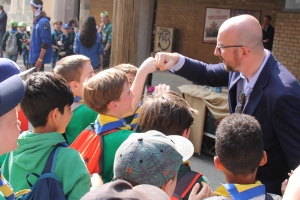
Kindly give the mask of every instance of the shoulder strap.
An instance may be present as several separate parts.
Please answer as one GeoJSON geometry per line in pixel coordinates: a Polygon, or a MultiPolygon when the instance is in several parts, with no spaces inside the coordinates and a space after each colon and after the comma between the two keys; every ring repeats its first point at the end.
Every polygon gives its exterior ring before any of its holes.
{"type": "Polygon", "coordinates": [[[186,195],[191,189],[194,185],[200,176],[202,176],[202,174],[197,172],[191,171],[189,172],[188,172],[177,182],[176,186],[172,199],[183,199],[186,195]]]}
{"type": "Polygon", "coordinates": [[[65,147],[68,145],[65,143],[60,143],[56,145],[56,146],[51,152],[48,158],[45,166],[43,170],[42,174],[47,173],[54,173],[55,168],[56,164],[57,156],[61,147],[65,147]]]}
{"type": "Polygon", "coordinates": [[[97,134],[99,137],[99,143],[101,150],[98,161],[99,167],[99,173],[102,177],[103,171],[104,154],[103,151],[104,151],[104,147],[103,136],[107,135],[114,132],[117,132],[119,129],[116,128],[108,130],[109,131],[99,133],[99,132],[96,131],[100,129],[101,129],[100,123],[99,122],[97,118],[95,122],[95,123],[90,125],[89,127],[93,129],[97,134]]]}

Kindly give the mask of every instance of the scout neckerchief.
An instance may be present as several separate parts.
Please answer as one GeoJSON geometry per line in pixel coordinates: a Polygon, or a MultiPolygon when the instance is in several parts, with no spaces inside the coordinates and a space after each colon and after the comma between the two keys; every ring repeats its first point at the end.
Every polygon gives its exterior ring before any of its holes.
{"type": "Polygon", "coordinates": [[[257,181],[253,184],[220,184],[214,193],[215,195],[220,196],[232,197],[232,199],[237,200],[254,199],[252,198],[259,197],[265,197],[266,192],[265,187],[260,181],[257,181]]]}
{"type": "Polygon", "coordinates": [[[135,129],[138,125],[138,115],[141,109],[141,100],[140,102],[137,109],[134,114],[133,118],[130,124],[130,125],[134,131],[135,129]]]}
{"type": "Polygon", "coordinates": [[[127,125],[125,120],[123,118],[119,119],[111,116],[100,114],[99,114],[95,122],[96,132],[97,134],[101,134],[108,131],[115,129],[126,130],[130,130],[132,129],[130,125],[127,125]]]}
{"type": "Polygon", "coordinates": [[[3,193],[4,197],[8,200],[14,200],[15,198],[15,196],[13,190],[11,186],[6,180],[3,176],[0,170],[0,191],[3,193]]]}
{"type": "Polygon", "coordinates": [[[77,96],[75,96],[74,99],[73,104],[71,106],[71,110],[73,111],[78,108],[78,107],[82,105],[83,101],[83,99],[81,97],[77,96]]]}

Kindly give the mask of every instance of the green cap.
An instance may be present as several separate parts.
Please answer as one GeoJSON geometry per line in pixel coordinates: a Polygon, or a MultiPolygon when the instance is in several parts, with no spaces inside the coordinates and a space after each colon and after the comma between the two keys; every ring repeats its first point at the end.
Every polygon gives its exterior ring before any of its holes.
{"type": "Polygon", "coordinates": [[[18,26],[18,22],[15,20],[14,20],[10,22],[10,26],[17,27],[18,26]]]}
{"type": "Polygon", "coordinates": [[[24,22],[19,22],[18,25],[20,27],[27,27],[27,24],[24,22]]]}
{"type": "Polygon", "coordinates": [[[102,15],[106,15],[106,17],[109,17],[109,15],[107,11],[103,11],[102,13],[101,11],[100,18],[101,16],[102,15]]]}

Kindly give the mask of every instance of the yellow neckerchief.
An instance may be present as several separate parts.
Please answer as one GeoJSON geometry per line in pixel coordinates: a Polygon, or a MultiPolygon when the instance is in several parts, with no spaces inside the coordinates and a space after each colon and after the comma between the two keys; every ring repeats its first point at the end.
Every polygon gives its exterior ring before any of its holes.
{"type": "Polygon", "coordinates": [[[8,182],[6,180],[2,174],[1,172],[0,179],[0,192],[2,192],[4,196],[7,200],[14,200],[15,198],[15,196],[12,188],[8,182]]]}
{"type": "MultiPolygon", "coordinates": [[[[233,184],[237,189],[239,193],[240,191],[240,193],[245,191],[248,190],[252,189],[258,186],[260,186],[263,184],[259,181],[257,181],[253,184],[233,184]]],[[[218,196],[222,196],[231,197],[231,196],[225,187],[221,184],[220,184],[214,192],[214,194],[218,196]]]]}
{"type": "Polygon", "coordinates": [[[136,111],[135,110],[134,116],[130,124],[131,127],[135,130],[134,128],[138,125],[138,115],[141,109],[141,108],[140,104],[139,106],[136,111]]]}
{"type": "MultiPolygon", "coordinates": [[[[97,118],[100,124],[100,126],[103,126],[105,124],[116,121],[117,121],[121,120],[115,117],[110,116],[101,114],[99,114],[97,118]]],[[[124,126],[120,127],[115,127],[120,129],[123,130],[131,130],[131,126],[127,125],[125,121],[126,120],[122,120],[125,122],[123,122],[124,126]]]]}

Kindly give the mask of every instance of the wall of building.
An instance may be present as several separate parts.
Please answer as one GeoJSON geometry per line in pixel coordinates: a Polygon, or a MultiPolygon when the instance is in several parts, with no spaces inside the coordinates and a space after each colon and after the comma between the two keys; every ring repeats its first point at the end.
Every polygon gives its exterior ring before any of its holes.
{"type": "Polygon", "coordinates": [[[276,57],[297,79],[300,83],[300,56],[299,58],[300,52],[300,13],[277,13],[276,30],[273,47],[273,52],[276,57]]]}
{"type": "Polygon", "coordinates": [[[113,5],[114,0],[90,0],[90,14],[94,16],[96,20],[98,27],[101,22],[100,17],[100,13],[103,11],[107,11],[109,14],[109,18],[112,23],[113,21],[113,5]]]}
{"type": "Polygon", "coordinates": [[[203,43],[204,28],[206,8],[208,7],[215,8],[227,8],[231,9],[231,15],[233,15],[235,9],[246,10],[251,10],[262,11],[261,18],[261,23],[264,15],[272,15],[272,24],[276,24],[276,14],[281,11],[282,5],[282,0],[263,0],[265,1],[257,0],[204,0],[158,0],[156,20],[155,27],[166,27],[175,28],[174,38],[175,38],[173,50],[189,57],[203,61],[212,63],[219,62],[219,58],[214,56],[213,51],[214,53],[215,44],[203,43]]]}

